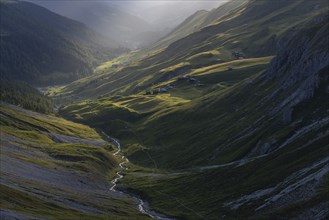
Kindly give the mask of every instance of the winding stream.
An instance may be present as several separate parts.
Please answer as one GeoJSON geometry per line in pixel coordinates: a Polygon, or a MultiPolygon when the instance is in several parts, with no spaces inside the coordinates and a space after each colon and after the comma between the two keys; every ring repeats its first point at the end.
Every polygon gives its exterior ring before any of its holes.
{"type": "Polygon", "coordinates": [[[164,215],[151,210],[150,209],[147,203],[141,199],[122,191],[116,189],[118,181],[124,178],[123,171],[128,170],[128,167],[127,167],[123,165],[129,163],[129,160],[125,156],[121,154],[121,147],[120,142],[116,139],[110,137],[105,133],[102,131],[103,135],[107,137],[107,139],[114,141],[112,143],[117,147],[117,151],[113,154],[118,158],[124,160],[124,161],[119,164],[120,170],[116,172],[117,177],[110,182],[113,184],[110,189],[111,191],[116,192],[123,194],[128,197],[131,198],[138,203],[138,211],[146,215],[147,215],[153,219],[164,220],[174,220],[174,218],[168,217],[164,215]]]}

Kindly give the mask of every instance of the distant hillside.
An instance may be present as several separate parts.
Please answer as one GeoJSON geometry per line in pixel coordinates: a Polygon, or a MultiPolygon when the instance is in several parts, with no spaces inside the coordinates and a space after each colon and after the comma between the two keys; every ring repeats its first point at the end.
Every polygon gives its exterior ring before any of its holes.
{"type": "Polygon", "coordinates": [[[122,49],[118,48],[114,49],[109,49],[117,47],[115,42],[106,41],[101,37],[81,23],[71,20],[56,14],[46,9],[31,3],[14,1],[1,1],[1,27],[0,25],[1,46],[0,50],[1,54],[0,66],[1,74],[1,78],[7,79],[22,80],[34,84],[56,84],[65,83],[89,75],[93,72],[93,67],[103,60],[108,59],[118,54],[122,49]]]}
{"type": "Polygon", "coordinates": [[[119,6],[120,2],[102,1],[37,1],[35,3],[64,16],[81,22],[85,24],[90,28],[108,38],[113,39],[120,45],[126,47],[134,49],[154,42],[165,34],[161,31],[162,27],[158,27],[150,24],[150,23],[131,13],[119,6]]]}
{"type": "Polygon", "coordinates": [[[281,40],[295,34],[300,30],[307,27],[312,22],[327,14],[327,0],[319,0],[309,1],[305,0],[291,1],[279,0],[274,2],[270,0],[262,1],[232,1],[210,12],[201,11],[188,19],[174,32],[165,39],[161,40],[154,46],[128,54],[106,63],[97,69],[100,75],[87,78],[69,85],[61,91],[66,94],[82,97],[98,97],[103,95],[120,94],[131,94],[142,91],[151,86],[158,85],[170,79],[175,80],[176,77],[192,73],[196,69],[235,60],[240,58],[233,55],[233,51],[243,54],[243,58],[252,58],[277,55],[277,43],[281,40]],[[199,27],[191,33],[195,24],[199,27]],[[118,68],[112,68],[113,63],[117,64],[118,68]],[[202,24],[210,24],[205,26],[202,24]]]}
{"type": "MultiPolygon", "coordinates": [[[[152,30],[152,26],[147,22],[116,7],[112,7],[108,4],[103,2],[75,2],[69,1],[65,3],[61,2],[61,7],[66,6],[67,10],[74,9],[76,13],[71,13],[71,11],[66,11],[65,15],[74,19],[82,22],[92,29],[103,35],[116,40],[119,44],[124,46],[133,48],[138,47],[146,43],[148,39],[143,39],[139,37],[142,33],[149,32],[152,30]]],[[[143,38],[147,38],[146,34],[143,38]]]]}
{"type": "Polygon", "coordinates": [[[201,29],[218,21],[223,17],[242,5],[247,3],[244,1],[230,1],[217,8],[210,11],[202,10],[196,12],[187,18],[179,25],[167,35],[163,38],[150,47],[146,48],[147,51],[166,48],[168,46],[172,43],[189,35],[200,30],[201,29]]]}
{"type": "MultiPolygon", "coordinates": [[[[251,0],[247,1],[238,1],[244,3],[213,23],[203,28],[199,31],[193,33],[173,43],[159,56],[165,59],[174,55],[180,57],[184,57],[187,53],[193,55],[206,50],[217,49],[221,51],[222,59],[228,59],[232,57],[231,53],[234,51],[241,51],[248,57],[252,57],[272,55],[276,53],[276,43],[281,39],[294,33],[305,26],[308,22],[321,13],[327,13],[328,3],[324,0],[316,0],[312,1],[300,0],[293,1],[279,0],[274,2],[269,0],[257,1],[259,0],[251,0]]],[[[220,11],[221,7],[216,10],[220,11]]]]}

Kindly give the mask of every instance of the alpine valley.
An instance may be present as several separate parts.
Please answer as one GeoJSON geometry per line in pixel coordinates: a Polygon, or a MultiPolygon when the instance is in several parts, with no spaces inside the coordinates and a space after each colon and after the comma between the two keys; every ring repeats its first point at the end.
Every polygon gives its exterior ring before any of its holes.
{"type": "MultiPolygon", "coordinates": [[[[84,6],[80,22],[71,19],[77,16],[65,17],[40,6],[37,1],[1,0],[0,36],[1,104],[0,108],[1,154],[1,196],[0,211],[1,219],[234,219],[305,219],[324,220],[329,218],[329,6],[328,0],[230,0],[218,3],[216,8],[207,11],[201,7],[170,31],[150,28],[149,23],[122,8],[110,7],[111,14],[117,13],[128,18],[117,23],[110,21],[104,1],[91,8],[91,15],[84,6]],[[130,42],[119,41],[118,31],[123,24],[133,26],[125,33],[130,42]],[[104,18],[113,34],[92,27],[104,18]],[[143,31],[143,46],[135,50],[129,50],[142,39],[133,39],[143,31]],[[89,16],[98,18],[86,24],[81,23],[89,16]],[[132,21],[143,24],[139,33],[132,21]]],[[[167,8],[162,14],[170,13],[175,4],[170,2],[159,7],[167,8]]]]}

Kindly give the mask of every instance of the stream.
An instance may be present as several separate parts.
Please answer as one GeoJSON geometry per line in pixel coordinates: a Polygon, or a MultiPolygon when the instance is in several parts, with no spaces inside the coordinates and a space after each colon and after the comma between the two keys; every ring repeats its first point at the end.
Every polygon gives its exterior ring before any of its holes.
{"type": "Polygon", "coordinates": [[[113,142],[112,143],[117,147],[117,151],[114,154],[118,159],[125,160],[119,164],[120,170],[116,172],[117,177],[110,182],[113,184],[109,190],[114,192],[118,192],[130,198],[131,198],[138,203],[138,211],[148,216],[153,219],[162,220],[174,220],[174,218],[166,216],[163,214],[158,213],[152,210],[150,210],[150,208],[146,201],[143,201],[143,200],[132,195],[127,193],[128,192],[121,191],[117,189],[117,182],[122,179],[124,178],[123,172],[129,169],[128,167],[124,166],[125,164],[129,163],[129,161],[121,152],[121,146],[120,142],[116,139],[110,137],[105,133],[102,131],[103,135],[107,137],[108,140],[112,140],[113,142]]]}

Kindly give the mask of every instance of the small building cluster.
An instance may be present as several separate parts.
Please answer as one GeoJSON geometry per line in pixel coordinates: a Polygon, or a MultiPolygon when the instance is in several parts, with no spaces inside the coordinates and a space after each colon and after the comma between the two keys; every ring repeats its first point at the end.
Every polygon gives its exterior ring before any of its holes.
{"type": "Polygon", "coordinates": [[[235,51],[231,53],[233,54],[232,55],[237,59],[241,59],[239,60],[244,59],[246,58],[246,57],[244,53],[235,51]]]}
{"type": "Polygon", "coordinates": [[[156,95],[160,93],[167,93],[169,90],[174,88],[175,86],[175,85],[171,83],[171,84],[166,85],[166,86],[154,89],[151,91],[152,90],[147,90],[145,91],[145,95],[156,95]]]}
{"type": "Polygon", "coordinates": [[[197,86],[204,86],[204,84],[201,84],[200,81],[190,76],[184,76],[180,77],[176,80],[179,82],[185,81],[189,82],[189,83],[194,85],[197,86]]]}
{"type": "Polygon", "coordinates": [[[178,77],[177,81],[187,81],[192,84],[196,84],[194,83],[198,82],[198,80],[190,76],[181,76],[183,77],[178,77]]]}

